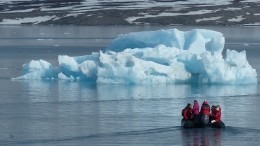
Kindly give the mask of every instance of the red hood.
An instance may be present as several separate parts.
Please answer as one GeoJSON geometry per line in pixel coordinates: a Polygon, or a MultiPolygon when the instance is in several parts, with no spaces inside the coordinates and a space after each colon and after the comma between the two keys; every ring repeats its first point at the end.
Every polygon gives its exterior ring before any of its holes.
{"type": "Polygon", "coordinates": [[[208,102],[206,101],[204,101],[203,104],[208,104],[208,102]]]}

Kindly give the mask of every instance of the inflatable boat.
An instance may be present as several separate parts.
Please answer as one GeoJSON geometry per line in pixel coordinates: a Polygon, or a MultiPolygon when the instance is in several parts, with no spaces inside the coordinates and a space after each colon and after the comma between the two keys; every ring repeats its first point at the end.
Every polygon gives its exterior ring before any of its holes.
{"type": "Polygon", "coordinates": [[[181,127],[186,129],[197,128],[212,128],[223,129],[225,128],[225,124],[221,121],[216,122],[212,123],[205,124],[201,123],[198,125],[195,124],[194,121],[193,121],[182,119],[181,122],[181,127]]]}

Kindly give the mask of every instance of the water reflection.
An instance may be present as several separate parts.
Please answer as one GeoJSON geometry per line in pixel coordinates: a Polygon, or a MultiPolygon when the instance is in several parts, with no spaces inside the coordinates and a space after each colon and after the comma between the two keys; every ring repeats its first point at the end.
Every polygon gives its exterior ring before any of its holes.
{"type": "Polygon", "coordinates": [[[243,86],[227,85],[169,85],[138,85],[134,86],[122,85],[99,85],[91,84],[83,82],[63,81],[16,81],[22,84],[23,90],[23,94],[31,99],[31,102],[41,102],[64,101],[98,101],[121,100],[160,100],[181,99],[185,101],[190,102],[191,98],[212,98],[212,100],[217,97],[230,97],[247,96],[258,95],[257,85],[247,85],[243,86]]]}
{"type": "Polygon", "coordinates": [[[221,134],[222,130],[220,129],[182,129],[181,133],[182,141],[182,145],[191,146],[208,146],[212,145],[217,146],[221,146],[221,134]]]}

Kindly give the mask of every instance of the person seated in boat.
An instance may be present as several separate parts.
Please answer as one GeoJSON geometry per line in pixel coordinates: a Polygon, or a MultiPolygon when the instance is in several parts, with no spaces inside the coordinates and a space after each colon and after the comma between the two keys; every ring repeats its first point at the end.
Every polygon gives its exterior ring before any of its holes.
{"type": "Polygon", "coordinates": [[[186,107],[182,110],[182,114],[183,118],[181,122],[182,126],[185,128],[193,128],[194,126],[193,122],[194,118],[193,109],[191,104],[189,102],[186,107]]]}
{"type": "Polygon", "coordinates": [[[199,109],[200,107],[197,101],[198,100],[194,100],[193,108],[194,120],[194,127],[199,127],[200,125],[200,114],[199,109]]]}
{"type": "Polygon", "coordinates": [[[219,105],[218,105],[214,107],[213,107],[211,115],[211,124],[213,128],[225,128],[225,124],[221,121],[221,109],[219,105]]]}
{"type": "Polygon", "coordinates": [[[216,107],[217,106],[213,105],[211,107],[211,112],[209,117],[209,121],[212,121],[212,114],[214,111],[216,107]]]}
{"type": "Polygon", "coordinates": [[[210,111],[210,107],[207,101],[205,99],[202,104],[200,112],[201,122],[201,127],[204,127],[209,125],[209,121],[210,111]]]}

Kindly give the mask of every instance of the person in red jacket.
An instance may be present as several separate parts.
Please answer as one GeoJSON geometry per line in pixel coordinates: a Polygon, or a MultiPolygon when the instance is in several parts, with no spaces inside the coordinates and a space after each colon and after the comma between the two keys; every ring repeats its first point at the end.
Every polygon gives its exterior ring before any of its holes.
{"type": "Polygon", "coordinates": [[[209,115],[210,113],[210,107],[207,101],[205,100],[204,100],[201,107],[200,114],[205,115],[209,115]]]}
{"type": "Polygon", "coordinates": [[[212,108],[211,119],[211,126],[214,128],[225,128],[225,124],[221,121],[221,109],[219,105],[216,106],[212,108]]]}
{"type": "Polygon", "coordinates": [[[216,106],[216,107],[212,109],[212,111],[211,115],[212,119],[211,123],[213,123],[221,121],[221,109],[219,105],[216,106]]]}
{"type": "Polygon", "coordinates": [[[192,121],[194,117],[192,105],[189,103],[188,103],[186,107],[183,109],[182,113],[183,117],[185,120],[189,120],[192,121]]]}
{"type": "Polygon", "coordinates": [[[182,110],[182,114],[183,118],[181,121],[181,124],[183,128],[193,128],[194,126],[194,121],[193,123],[194,116],[192,106],[189,102],[186,107],[182,110]]]}
{"type": "Polygon", "coordinates": [[[208,126],[209,122],[210,111],[210,107],[207,101],[205,99],[204,102],[202,104],[200,112],[201,117],[201,121],[202,127],[208,126]]]}

